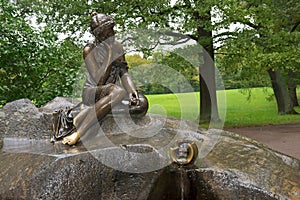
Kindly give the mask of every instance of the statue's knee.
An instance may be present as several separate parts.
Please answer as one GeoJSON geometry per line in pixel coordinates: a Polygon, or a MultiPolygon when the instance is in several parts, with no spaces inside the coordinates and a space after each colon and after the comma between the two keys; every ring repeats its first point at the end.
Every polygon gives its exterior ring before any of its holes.
{"type": "Polygon", "coordinates": [[[111,96],[112,94],[113,98],[119,99],[118,100],[122,99],[126,96],[126,92],[122,87],[115,85],[112,87],[111,96]]]}

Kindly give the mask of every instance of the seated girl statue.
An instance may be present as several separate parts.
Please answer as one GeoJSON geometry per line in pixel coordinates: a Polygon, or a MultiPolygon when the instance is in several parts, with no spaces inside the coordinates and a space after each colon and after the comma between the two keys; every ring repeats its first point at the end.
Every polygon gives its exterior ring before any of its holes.
{"type": "Polygon", "coordinates": [[[132,115],[144,116],[146,114],[148,107],[147,99],[142,95],[138,93],[134,84],[128,73],[128,66],[126,62],[122,46],[119,42],[115,40],[114,21],[110,16],[93,12],[91,15],[91,22],[90,24],[91,32],[95,37],[95,39],[86,45],[83,50],[83,55],[88,74],[87,75],[82,94],[82,101],[86,108],[80,111],[78,115],[74,118],[73,123],[76,129],[73,133],[63,138],[63,144],[74,145],[89,128],[103,119],[107,114],[111,112],[112,108],[118,104],[128,96],[129,100],[129,113],[132,115]]]}

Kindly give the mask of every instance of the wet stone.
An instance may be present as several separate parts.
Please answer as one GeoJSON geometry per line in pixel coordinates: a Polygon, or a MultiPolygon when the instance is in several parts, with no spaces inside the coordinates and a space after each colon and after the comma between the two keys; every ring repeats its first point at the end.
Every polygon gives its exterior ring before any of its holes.
{"type": "Polygon", "coordinates": [[[51,130],[51,117],[54,110],[78,104],[71,99],[57,98],[40,108],[36,108],[29,100],[24,99],[13,102],[0,109],[1,146],[0,155],[0,199],[126,199],[130,200],[135,199],[145,200],[158,199],[246,199],[300,199],[300,161],[272,150],[252,140],[233,133],[215,129],[205,130],[188,121],[157,115],[148,114],[142,119],[130,119],[124,115],[110,116],[90,129],[88,136],[82,137],[78,144],[71,146],[64,145],[59,142],[53,144],[49,142],[51,130]],[[169,153],[170,148],[183,139],[197,144],[198,152],[196,159],[190,164],[182,165],[172,163],[169,153]]]}

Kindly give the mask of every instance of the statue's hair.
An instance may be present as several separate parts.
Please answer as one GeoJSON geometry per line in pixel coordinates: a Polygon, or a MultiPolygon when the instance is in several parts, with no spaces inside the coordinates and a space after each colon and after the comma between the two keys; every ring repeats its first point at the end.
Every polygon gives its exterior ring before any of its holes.
{"type": "Polygon", "coordinates": [[[113,28],[115,24],[115,23],[112,17],[103,14],[99,14],[96,12],[92,12],[91,15],[91,20],[90,25],[91,33],[95,36],[99,35],[104,30],[109,28],[113,28]]]}

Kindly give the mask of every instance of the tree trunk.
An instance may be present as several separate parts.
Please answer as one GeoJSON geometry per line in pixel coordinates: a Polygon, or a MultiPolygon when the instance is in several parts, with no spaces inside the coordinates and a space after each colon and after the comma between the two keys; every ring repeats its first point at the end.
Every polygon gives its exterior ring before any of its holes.
{"type": "Polygon", "coordinates": [[[295,74],[293,71],[289,70],[288,77],[288,88],[289,92],[293,107],[299,106],[298,100],[297,98],[297,94],[296,90],[297,86],[295,82],[296,75],[295,74]]]}
{"type": "MultiPolygon", "coordinates": [[[[202,57],[203,55],[203,64],[199,67],[200,75],[200,115],[199,117],[201,121],[214,122],[220,122],[217,103],[216,87],[215,76],[214,55],[213,42],[212,35],[212,31],[208,31],[203,28],[199,26],[197,29],[198,39],[198,43],[203,46],[207,53],[203,51],[202,57]]],[[[200,16],[198,12],[194,12],[194,16],[197,21],[206,20],[210,20],[210,13],[204,17],[200,16]]]]}
{"type": "Polygon", "coordinates": [[[203,121],[214,122],[218,122],[220,121],[217,104],[216,90],[215,77],[215,70],[212,61],[207,61],[205,57],[209,56],[208,55],[204,56],[204,60],[206,60],[202,66],[200,66],[200,120],[203,121]]]}
{"type": "Polygon", "coordinates": [[[271,80],[273,90],[275,95],[276,101],[277,102],[278,114],[296,114],[295,110],[293,108],[292,102],[283,76],[280,70],[275,70],[269,69],[268,72],[269,75],[271,80]]]}

